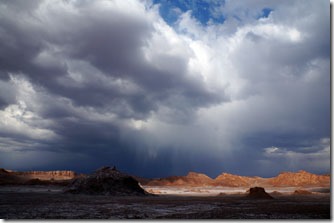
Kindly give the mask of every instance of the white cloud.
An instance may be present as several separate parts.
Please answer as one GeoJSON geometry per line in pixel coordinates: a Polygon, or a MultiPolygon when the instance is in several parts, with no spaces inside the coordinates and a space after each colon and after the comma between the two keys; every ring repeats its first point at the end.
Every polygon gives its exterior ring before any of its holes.
{"type": "Polygon", "coordinates": [[[287,169],[288,168],[295,170],[299,168],[300,169],[310,169],[314,171],[321,172],[329,171],[327,170],[330,165],[330,138],[322,138],[316,143],[310,147],[303,147],[298,149],[290,150],[285,148],[269,147],[264,149],[264,155],[269,158],[272,162],[276,162],[285,164],[287,169]]]}
{"type": "Polygon", "coordinates": [[[38,115],[34,110],[37,106],[41,106],[36,104],[36,92],[33,87],[28,81],[21,77],[11,75],[11,84],[12,88],[16,90],[16,103],[8,106],[3,110],[0,110],[0,118],[1,132],[6,135],[21,135],[32,139],[43,140],[48,140],[57,138],[57,136],[52,130],[50,126],[52,122],[50,120],[46,120],[38,115]]]}
{"type": "Polygon", "coordinates": [[[20,103],[8,106],[4,111],[0,111],[0,124],[2,127],[1,132],[4,134],[13,134],[14,136],[18,134],[20,135],[27,136],[33,139],[39,139],[46,140],[55,138],[56,134],[52,130],[38,126],[35,126],[36,122],[45,123],[45,121],[32,112],[26,110],[25,102],[19,101],[20,103]]]}
{"type": "Polygon", "coordinates": [[[266,154],[277,153],[281,150],[279,148],[272,146],[273,147],[268,147],[264,149],[265,153],[266,154]]]}

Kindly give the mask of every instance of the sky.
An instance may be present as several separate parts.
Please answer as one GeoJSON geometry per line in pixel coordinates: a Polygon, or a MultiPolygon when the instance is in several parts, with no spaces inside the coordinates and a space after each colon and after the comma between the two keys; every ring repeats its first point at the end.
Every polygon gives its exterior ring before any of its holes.
{"type": "Polygon", "coordinates": [[[297,171],[302,169],[314,173],[328,173],[330,168],[330,3],[325,0],[295,0],[291,1],[271,0],[228,0],[222,1],[192,0],[63,0],[58,1],[36,0],[0,1],[0,167],[16,170],[40,170],[69,169],[84,173],[91,172],[102,166],[115,166],[122,171],[144,177],[161,177],[175,175],[185,175],[190,171],[202,172],[213,178],[223,172],[242,175],[271,177],[283,171],[297,171]]]}

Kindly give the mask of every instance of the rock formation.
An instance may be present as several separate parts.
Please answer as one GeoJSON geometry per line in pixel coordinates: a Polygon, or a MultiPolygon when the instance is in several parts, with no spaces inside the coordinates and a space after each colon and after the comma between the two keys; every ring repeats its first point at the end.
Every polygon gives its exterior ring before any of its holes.
{"type": "Polygon", "coordinates": [[[164,178],[156,179],[148,182],[146,185],[151,186],[188,186],[192,187],[197,186],[205,186],[212,185],[213,181],[213,179],[204,174],[192,172],[190,172],[185,176],[175,176],[164,178]]]}
{"type": "MultiPolygon", "coordinates": [[[[175,176],[157,179],[149,179],[132,176],[135,180],[140,182],[141,185],[152,186],[177,186],[188,187],[211,186],[240,187],[254,187],[258,186],[265,187],[283,187],[287,186],[294,187],[311,186],[326,187],[330,187],[330,175],[327,174],[323,175],[317,175],[302,170],[296,173],[292,172],[284,172],[275,177],[268,178],[240,176],[227,173],[223,173],[213,179],[202,173],[189,172],[186,176],[175,176]]],[[[72,171],[67,170],[45,171],[30,171],[22,172],[12,171],[0,168],[0,185],[13,184],[24,184],[25,182],[28,184],[45,184],[45,181],[50,181],[49,184],[58,184],[65,185],[72,179],[85,177],[83,175],[79,175],[72,171]]]]}
{"type": "Polygon", "coordinates": [[[263,187],[254,187],[249,189],[249,194],[245,197],[249,198],[254,199],[275,199],[272,196],[267,193],[263,187]]]}
{"type": "Polygon", "coordinates": [[[237,187],[248,186],[250,186],[251,182],[250,181],[250,177],[245,177],[231,174],[227,173],[222,173],[222,174],[216,177],[215,180],[214,185],[217,186],[237,187]]]}
{"type": "Polygon", "coordinates": [[[66,180],[73,179],[76,175],[77,174],[73,171],[63,170],[64,171],[57,170],[55,171],[34,171],[20,172],[16,172],[16,175],[19,176],[31,179],[48,180],[66,180]]]}
{"type": "Polygon", "coordinates": [[[157,179],[143,181],[142,185],[153,186],[215,186],[238,187],[253,187],[260,186],[265,187],[269,186],[274,187],[279,187],[288,186],[292,187],[301,186],[314,186],[329,187],[330,183],[330,175],[318,175],[306,172],[307,171],[300,171],[296,173],[288,172],[281,173],[277,176],[272,178],[250,177],[246,176],[240,176],[227,173],[223,173],[213,179],[204,174],[191,172],[186,176],[175,176],[157,179]]]}
{"type": "Polygon", "coordinates": [[[302,170],[296,173],[290,172],[285,172],[281,173],[276,177],[272,178],[268,180],[268,183],[273,186],[325,186],[329,186],[330,182],[330,176],[323,175],[319,175],[313,174],[302,170]]]}
{"type": "Polygon", "coordinates": [[[4,185],[13,184],[22,183],[26,180],[22,179],[14,174],[11,173],[13,172],[3,169],[4,168],[0,168],[0,185],[4,185]]]}
{"type": "Polygon", "coordinates": [[[213,180],[213,179],[204,174],[200,173],[193,172],[189,172],[187,176],[186,177],[187,181],[191,183],[191,184],[198,185],[208,185],[212,184],[213,180]]]}
{"type": "Polygon", "coordinates": [[[256,177],[252,177],[240,176],[227,173],[223,173],[218,176],[214,179],[211,178],[206,175],[201,173],[190,172],[185,176],[175,176],[164,178],[156,179],[149,181],[143,182],[143,185],[152,186],[210,186],[215,186],[238,187],[242,187],[262,185],[265,180],[264,178],[256,177]]]}
{"type": "Polygon", "coordinates": [[[54,184],[61,183],[61,184],[64,182],[72,179],[76,177],[77,175],[75,172],[66,170],[62,171],[56,170],[58,171],[29,171],[23,172],[11,171],[0,168],[0,185],[13,184],[29,184],[27,185],[36,184],[51,184],[56,183],[54,184]]]}
{"type": "Polygon", "coordinates": [[[138,181],[132,177],[126,174],[120,172],[114,168],[105,167],[96,171],[92,174],[87,176],[80,177],[73,180],[66,189],[65,192],[70,193],[78,194],[101,195],[107,195],[124,196],[129,195],[142,196],[147,194],[139,185],[138,181]]]}

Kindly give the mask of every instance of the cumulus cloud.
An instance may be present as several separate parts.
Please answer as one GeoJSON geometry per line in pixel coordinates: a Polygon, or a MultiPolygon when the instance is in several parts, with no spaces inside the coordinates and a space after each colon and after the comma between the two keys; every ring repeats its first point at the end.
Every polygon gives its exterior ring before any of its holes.
{"type": "MultiPolygon", "coordinates": [[[[273,162],[283,164],[287,170],[292,170],[297,171],[298,169],[302,169],[316,171],[322,171],[327,169],[330,164],[330,138],[323,138],[314,144],[310,146],[306,146],[292,149],[293,148],[285,148],[269,147],[264,149],[264,153],[265,157],[273,158],[273,162]]],[[[273,164],[267,163],[268,167],[273,164]]],[[[266,163],[266,161],[263,162],[266,163]]]]}
{"type": "Polygon", "coordinates": [[[95,168],[106,163],[115,164],[127,171],[141,175],[152,176],[182,174],[190,170],[201,171],[213,176],[223,171],[244,174],[257,174],[270,175],[280,170],[280,165],[273,165],[272,169],[258,170],[256,166],[274,162],[285,163],[289,156],[299,160],[294,166],[320,172],[329,170],[326,154],[328,149],[314,145],[320,140],[330,138],[330,61],[329,4],[325,1],[316,2],[311,1],[271,2],[256,0],[250,2],[230,1],[210,7],[211,17],[206,24],[198,20],[192,11],[182,11],[175,7],[177,19],[171,26],[159,14],[161,5],[146,1],[36,1],[25,2],[15,1],[0,2],[0,162],[11,168],[75,168],[79,171],[95,168]],[[265,7],[271,10],[268,16],[261,16],[265,7]],[[300,160],[305,158],[313,160],[308,166],[300,160]],[[39,160],[50,159],[50,165],[39,160]],[[220,23],[216,20],[222,16],[225,20],[220,23]]]}

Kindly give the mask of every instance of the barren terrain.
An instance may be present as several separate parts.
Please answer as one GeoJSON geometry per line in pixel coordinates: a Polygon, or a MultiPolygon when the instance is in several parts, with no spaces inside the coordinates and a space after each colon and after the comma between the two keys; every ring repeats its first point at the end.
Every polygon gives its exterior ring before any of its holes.
{"type": "Polygon", "coordinates": [[[5,219],[126,219],[130,218],[149,219],[330,219],[330,175],[317,175],[302,171],[296,173],[286,172],[272,178],[250,177],[240,176],[224,173],[213,179],[204,174],[191,172],[186,176],[174,176],[165,178],[153,179],[138,178],[119,171],[114,167],[103,167],[88,175],[78,174],[71,171],[40,171],[18,172],[0,169],[0,218],[5,219]]]}
{"type": "Polygon", "coordinates": [[[139,196],[114,196],[71,194],[66,194],[62,193],[62,187],[56,186],[2,186],[0,189],[0,218],[7,219],[127,219],[131,218],[148,219],[330,219],[330,194],[317,192],[305,195],[295,195],[289,192],[273,194],[274,200],[265,200],[249,199],[245,196],[245,192],[237,191],[226,191],[219,196],[203,194],[199,192],[186,196],[182,195],[139,196]]]}

